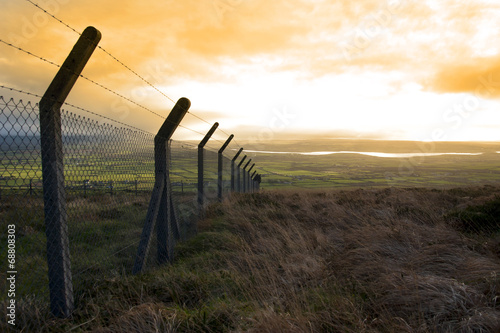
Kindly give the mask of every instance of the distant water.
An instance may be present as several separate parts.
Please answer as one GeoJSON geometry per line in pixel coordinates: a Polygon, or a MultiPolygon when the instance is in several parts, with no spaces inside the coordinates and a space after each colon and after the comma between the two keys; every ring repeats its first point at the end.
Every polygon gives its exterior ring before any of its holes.
{"type": "Polygon", "coordinates": [[[424,157],[434,156],[453,155],[461,155],[476,156],[483,155],[483,153],[394,153],[372,152],[343,151],[330,151],[308,152],[284,152],[268,151],[246,150],[246,152],[260,153],[267,154],[290,154],[305,155],[316,156],[338,154],[357,154],[377,157],[390,158],[401,158],[424,157]]]}

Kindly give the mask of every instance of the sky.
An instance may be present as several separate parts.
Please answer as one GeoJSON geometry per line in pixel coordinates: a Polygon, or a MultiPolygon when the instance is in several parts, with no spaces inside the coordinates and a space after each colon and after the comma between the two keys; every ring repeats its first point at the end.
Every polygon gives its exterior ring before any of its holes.
{"type": "MultiPolygon", "coordinates": [[[[162,119],[150,111],[166,117],[178,98],[187,97],[192,102],[191,112],[207,122],[188,114],[182,124],[191,130],[180,129],[177,137],[195,139],[216,121],[220,123],[220,138],[231,132],[242,141],[318,138],[322,139],[347,138],[434,141],[500,141],[500,2],[491,0],[365,0],[361,1],[335,0],[154,0],[0,0],[0,71],[0,84],[42,95],[57,71],[56,67],[5,44],[6,42],[57,64],[62,64],[79,35],[38,8],[35,3],[80,33],[88,26],[95,26],[103,34],[99,46],[121,61],[122,65],[98,48],[82,74],[115,92],[111,92],[80,78],[66,101],[78,106],[154,133],[161,127],[162,119]],[[125,68],[123,63],[151,84],[154,88],[125,68]],[[131,104],[116,93],[142,106],[131,104]]],[[[1,88],[0,95],[31,99],[1,88]]]]}

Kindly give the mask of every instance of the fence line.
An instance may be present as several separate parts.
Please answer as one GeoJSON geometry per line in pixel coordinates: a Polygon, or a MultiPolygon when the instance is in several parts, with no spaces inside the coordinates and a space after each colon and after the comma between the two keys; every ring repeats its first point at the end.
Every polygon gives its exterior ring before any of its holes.
{"type": "MultiPolygon", "coordinates": [[[[99,45],[96,47],[101,50],[119,64],[137,77],[142,81],[173,103],[174,100],[142,76],[119,59],[99,45]]],[[[106,90],[127,101],[165,119],[165,118],[130,99],[108,88],[103,85],[80,74],[79,76],[106,90]]],[[[45,13],[63,25],[70,30],[81,36],[82,34],[68,24],[51,13],[40,5],[35,3],[30,0],[25,0],[29,3],[45,13]]],[[[57,67],[61,66],[49,60],[25,50],[18,46],[4,41],[0,39],[1,42],[20,51],[57,67]]],[[[210,122],[197,115],[190,111],[187,112],[201,121],[210,124],[210,122]]],[[[202,134],[201,133],[179,124],[179,126],[198,134],[202,134]]],[[[222,129],[219,130],[227,136],[230,135],[222,129]]],[[[3,86],[0,87],[15,90],[14,88],[10,88],[3,86]]],[[[36,94],[26,93],[32,95],[37,96],[36,94]]],[[[89,38],[83,35],[85,39],[89,38]]],[[[23,92],[18,90],[16,91],[23,92]]],[[[66,104],[71,104],[67,103],[63,103],[66,104]]]]}
{"type": "MultiPolygon", "coordinates": [[[[206,144],[211,137],[206,137],[197,145],[170,139],[176,128],[171,129],[170,135],[161,135],[162,128],[156,138],[150,133],[106,117],[96,120],[60,109],[64,103],[80,111],[97,114],[64,101],[96,45],[100,35],[97,30],[89,27],[82,35],[38,105],[0,97],[0,125],[1,147],[0,182],[1,214],[7,223],[15,223],[20,231],[18,270],[23,272],[23,276],[19,276],[20,298],[32,295],[42,300],[50,300],[52,314],[65,318],[74,311],[73,293],[83,287],[86,280],[105,274],[115,274],[122,271],[138,273],[145,268],[172,261],[175,242],[189,237],[196,233],[196,223],[207,204],[221,200],[232,192],[258,190],[257,175],[240,168],[247,155],[238,163],[243,147],[231,160],[223,154],[234,136],[230,134],[226,141],[212,140],[224,144],[213,152],[206,144]],[[150,220],[158,225],[156,237],[152,236],[150,220]],[[157,257],[147,256],[150,248],[157,248],[157,257]]],[[[176,125],[191,130],[169,116],[162,127],[176,125]]],[[[186,113],[189,107],[182,98],[180,109],[186,113]]],[[[1,87],[34,96],[38,95],[13,88],[1,87]]]]}

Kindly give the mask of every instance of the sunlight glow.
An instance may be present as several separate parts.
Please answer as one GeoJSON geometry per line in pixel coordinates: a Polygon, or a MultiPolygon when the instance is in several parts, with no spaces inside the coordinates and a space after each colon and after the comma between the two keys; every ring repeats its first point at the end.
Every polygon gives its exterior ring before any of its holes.
{"type": "MultiPolygon", "coordinates": [[[[80,32],[91,23],[103,33],[101,45],[174,100],[184,96],[192,101],[192,111],[210,122],[219,121],[227,131],[236,131],[241,138],[256,137],[262,132],[271,133],[267,138],[345,137],[433,141],[500,140],[500,73],[500,38],[495,25],[500,19],[500,6],[494,0],[483,0],[458,4],[452,0],[412,2],[401,2],[396,11],[393,3],[308,1],[302,0],[267,3],[235,1],[222,13],[209,3],[179,2],[140,2],[111,0],[90,9],[77,2],[67,2],[57,7],[56,15],[80,32]],[[287,109],[291,117],[277,124],[277,111],[287,109]],[[482,95],[476,96],[479,87],[482,95]]],[[[57,63],[73,45],[76,34],[45,14],[33,6],[11,0],[6,0],[7,11],[0,12],[0,31],[3,39],[57,63]]],[[[167,115],[173,104],[102,52],[96,52],[85,69],[85,75],[105,86],[117,91],[162,115],[167,115]]],[[[157,120],[105,91],[88,87],[79,81],[70,99],[83,108],[153,131],[158,127],[157,120]]],[[[1,45],[0,66],[0,82],[36,93],[42,93],[53,72],[38,60],[5,45],[1,45]]],[[[187,120],[195,131],[204,131],[206,125],[187,120]]]]}

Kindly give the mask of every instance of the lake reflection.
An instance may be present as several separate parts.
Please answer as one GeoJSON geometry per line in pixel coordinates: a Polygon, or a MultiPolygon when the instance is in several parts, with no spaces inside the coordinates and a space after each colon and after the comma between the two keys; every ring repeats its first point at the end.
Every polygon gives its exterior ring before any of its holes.
{"type": "Polygon", "coordinates": [[[376,157],[389,158],[401,158],[424,157],[436,156],[451,155],[457,155],[478,156],[484,153],[394,153],[372,152],[343,151],[330,151],[308,152],[286,152],[268,151],[246,150],[246,152],[266,154],[290,154],[305,155],[316,156],[338,154],[357,154],[376,157]]]}

